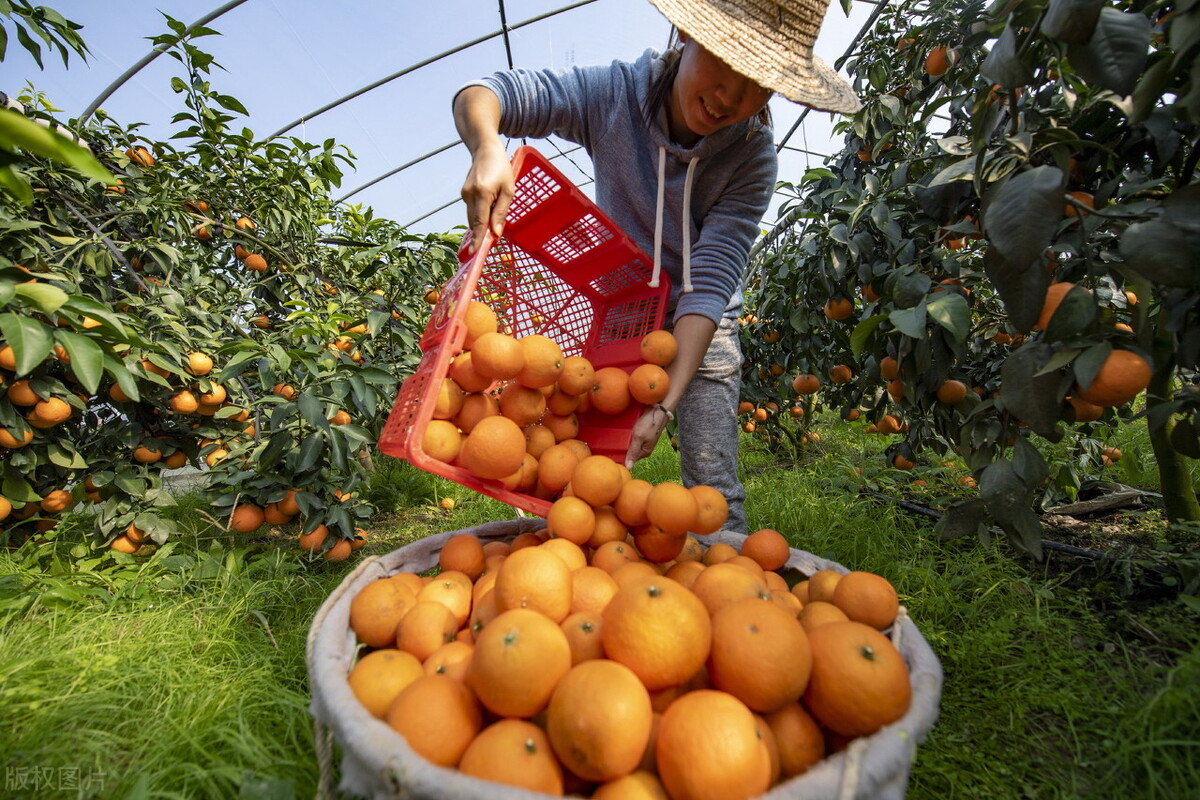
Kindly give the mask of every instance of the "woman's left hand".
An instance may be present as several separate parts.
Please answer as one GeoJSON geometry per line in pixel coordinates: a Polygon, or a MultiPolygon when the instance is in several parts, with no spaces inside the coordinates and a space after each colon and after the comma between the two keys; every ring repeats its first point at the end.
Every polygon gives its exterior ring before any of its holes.
{"type": "Polygon", "coordinates": [[[630,470],[638,460],[651,454],[671,417],[670,413],[662,405],[656,404],[646,408],[632,428],[632,436],[624,465],[630,470]]]}

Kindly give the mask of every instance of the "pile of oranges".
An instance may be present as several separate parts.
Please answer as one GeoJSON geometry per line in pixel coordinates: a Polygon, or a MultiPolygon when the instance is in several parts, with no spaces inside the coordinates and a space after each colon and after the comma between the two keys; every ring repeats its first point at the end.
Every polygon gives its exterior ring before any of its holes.
{"type": "MultiPolygon", "coordinates": [[[[562,496],[578,465],[593,455],[588,445],[580,439],[580,415],[590,410],[602,415],[621,415],[636,404],[650,405],[661,401],[668,391],[669,379],[666,370],[677,352],[674,338],[668,331],[654,331],[643,338],[640,351],[645,362],[631,371],[615,366],[597,368],[584,356],[567,356],[551,337],[536,333],[518,338],[501,331],[496,314],[486,303],[470,301],[464,315],[466,331],[463,350],[455,356],[437,392],[436,402],[422,440],[423,451],[434,459],[466,469],[480,479],[498,481],[506,491],[526,493],[547,501],[562,496]]],[[[621,471],[623,480],[630,476],[623,466],[606,459],[621,471]]]]}
{"type": "Polygon", "coordinates": [[[365,709],[391,726],[426,760],[472,776],[541,792],[597,797],[748,798],[805,771],[830,753],[903,717],[911,700],[908,670],[900,653],[880,630],[893,624],[900,606],[890,582],[873,573],[823,570],[790,587],[779,572],[791,554],[783,535],[765,528],[745,539],[740,552],[724,542],[707,547],[689,534],[675,558],[660,562],[647,559],[633,540],[614,539],[594,547],[543,530],[485,544],[468,532],[449,537],[440,554],[438,575],[401,573],[366,584],[351,602],[350,625],[364,649],[347,680],[365,709]]]}

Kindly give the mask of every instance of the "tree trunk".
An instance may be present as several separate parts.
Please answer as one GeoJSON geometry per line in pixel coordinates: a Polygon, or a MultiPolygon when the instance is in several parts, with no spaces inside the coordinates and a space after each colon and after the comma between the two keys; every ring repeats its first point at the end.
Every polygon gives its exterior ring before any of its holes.
{"type": "MultiPolygon", "coordinates": [[[[1161,490],[1167,518],[1172,522],[1200,521],[1200,503],[1197,499],[1186,457],[1175,450],[1171,443],[1171,433],[1177,423],[1174,417],[1169,417],[1159,429],[1150,428],[1150,438],[1158,466],[1161,490]]],[[[1148,387],[1147,398],[1147,408],[1169,401],[1172,389],[1172,370],[1168,368],[1157,369],[1148,387]]]]}

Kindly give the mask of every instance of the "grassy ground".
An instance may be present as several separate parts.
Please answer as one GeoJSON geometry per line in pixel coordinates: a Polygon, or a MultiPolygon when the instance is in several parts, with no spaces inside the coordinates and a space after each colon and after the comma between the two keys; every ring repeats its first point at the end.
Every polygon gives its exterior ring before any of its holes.
{"type": "MultiPolygon", "coordinates": [[[[743,456],[751,526],[783,530],[796,547],[891,578],[947,673],[940,719],[913,766],[910,798],[1194,797],[1200,775],[1200,639],[1196,614],[1174,596],[1146,552],[1180,541],[1149,513],[1117,518],[1118,527],[1144,543],[1138,554],[1100,563],[1050,552],[1042,564],[1023,558],[1002,540],[939,543],[928,519],[858,493],[862,481],[886,494],[936,506],[954,494],[953,468],[927,470],[930,487],[912,489],[909,475],[878,468],[877,442],[839,426],[793,462],[747,444],[743,456]]],[[[317,781],[303,657],[308,622],[322,600],[354,566],[302,560],[286,534],[234,539],[196,523],[198,500],[187,497],[175,514],[187,532],[147,561],[89,557],[66,525],[57,540],[0,554],[0,745],[5,773],[4,797],[309,797],[317,781]]],[[[421,536],[512,516],[511,509],[384,458],[370,495],[380,507],[397,509],[379,518],[364,552],[381,554],[421,536]],[[452,513],[435,507],[447,495],[460,501],[452,513]]],[[[639,476],[656,482],[678,477],[675,455],[665,446],[638,469],[639,476]]]]}

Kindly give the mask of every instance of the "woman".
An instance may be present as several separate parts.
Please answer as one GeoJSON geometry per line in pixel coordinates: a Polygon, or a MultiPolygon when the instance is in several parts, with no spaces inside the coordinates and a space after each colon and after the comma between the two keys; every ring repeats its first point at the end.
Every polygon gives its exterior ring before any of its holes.
{"type": "Polygon", "coordinates": [[[635,426],[626,465],[650,454],[672,414],[678,414],[683,484],[707,484],[723,492],[730,506],[726,529],[745,534],[744,489],[737,476],[737,423],[741,362],[736,319],[742,307],[742,273],[776,183],[777,161],[767,102],[774,93],[817,109],[853,113],[860,105],[849,86],[811,53],[829,0],[651,0],[678,30],[678,43],[662,55],[650,49],[636,61],[558,71],[509,70],[465,85],[454,98],[455,122],[473,158],[462,192],[476,242],[488,228],[499,236],[513,194],[514,178],[501,136],[542,138],[552,133],[583,145],[594,161],[597,205],[646,252],[654,254],[654,279],[664,269],[673,281],[669,316],[679,351],[669,369],[670,391],[661,404],[647,409],[635,426]]]}

